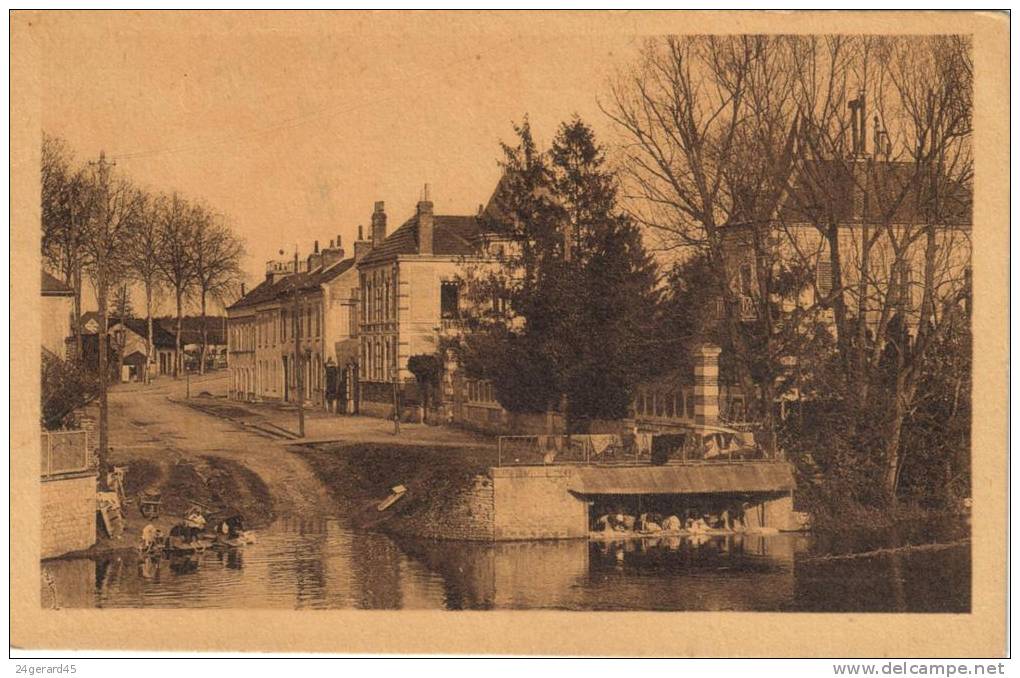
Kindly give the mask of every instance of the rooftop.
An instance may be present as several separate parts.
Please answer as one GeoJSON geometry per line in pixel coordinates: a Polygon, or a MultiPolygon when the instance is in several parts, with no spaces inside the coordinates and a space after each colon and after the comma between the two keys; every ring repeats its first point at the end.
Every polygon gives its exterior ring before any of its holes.
{"type": "Polygon", "coordinates": [[[58,279],[44,270],[41,273],[41,294],[44,296],[66,296],[70,297],[74,296],[73,290],[58,279]]]}
{"type": "MultiPolygon", "coordinates": [[[[481,221],[475,216],[434,215],[434,228],[433,254],[440,256],[466,256],[477,253],[476,241],[482,229],[481,221]]],[[[360,263],[369,264],[391,259],[399,255],[414,254],[419,253],[419,232],[418,215],[408,220],[386,238],[383,242],[364,257],[360,263]]]]}
{"type": "Polygon", "coordinates": [[[353,267],[355,259],[349,258],[333,263],[329,266],[316,268],[311,271],[287,275],[277,280],[272,281],[268,279],[264,280],[247,294],[236,302],[228,307],[228,311],[249,307],[272,300],[284,298],[295,291],[309,291],[317,289],[323,284],[332,280],[353,267]]]}
{"type": "Polygon", "coordinates": [[[924,167],[913,162],[881,161],[866,162],[866,175],[855,177],[855,160],[839,159],[835,160],[809,160],[801,163],[791,190],[779,212],[779,219],[787,223],[826,223],[831,220],[840,223],[864,218],[875,223],[916,224],[932,222],[949,226],[971,226],[973,193],[968,185],[944,175],[934,183],[918,173],[926,171],[924,167]],[[859,197],[855,206],[854,194],[860,188],[867,197],[866,203],[859,197]]]}

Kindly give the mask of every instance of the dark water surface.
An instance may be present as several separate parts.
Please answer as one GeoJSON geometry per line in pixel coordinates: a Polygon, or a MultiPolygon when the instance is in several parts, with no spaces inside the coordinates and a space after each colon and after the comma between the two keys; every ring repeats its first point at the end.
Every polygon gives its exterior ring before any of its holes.
{"type": "Polygon", "coordinates": [[[436,609],[692,610],[969,612],[970,608],[971,566],[969,543],[959,543],[967,531],[961,526],[917,527],[831,539],[799,534],[664,539],[610,543],[581,541],[515,542],[491,544],[415,540],[350,530],[336,520],[299,521],[284,519],[258,533],[258,543],[227,551],[208,551],[193,557],[142,561],[134,552],[96,559],[55,560],[43,562],[42,605],[66,607],[140,607],[436,609]],[[886,553],[879,550],[896,546],[934,543],[956,545],[886,553]],[[842,555],[873,552],[871,556],[847,558],[842,555]]]}

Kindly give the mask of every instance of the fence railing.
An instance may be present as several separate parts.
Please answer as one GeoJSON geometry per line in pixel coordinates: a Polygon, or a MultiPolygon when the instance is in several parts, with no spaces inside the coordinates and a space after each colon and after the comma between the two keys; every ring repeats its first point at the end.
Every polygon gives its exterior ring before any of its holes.
{"type": "Polygon", "coordinates": [[[498,466],[559,465],[622,465],[730,463],[744,461],[770,461],[753,439],[744,439],[739,431],[712,431],[695,433],[582,434],[574,435],[518,435],[498,437],[498,466]]]}
{"type": "Polygon", "coordinates": [[[88,432],[84,430],[75,430],[71,431],[43,431],[41,437],[41,477],[86,471],[91,468],[91,462],[88,441],[88,432]]]}
{"type": "Polygon", "coordinates": [[[533,435],[498,436],[498,462],[500,466],[527,465],[618,463],[638,463],[650,461],[650,447],[641,446],[639,439],[613,434],[533,435]]]}

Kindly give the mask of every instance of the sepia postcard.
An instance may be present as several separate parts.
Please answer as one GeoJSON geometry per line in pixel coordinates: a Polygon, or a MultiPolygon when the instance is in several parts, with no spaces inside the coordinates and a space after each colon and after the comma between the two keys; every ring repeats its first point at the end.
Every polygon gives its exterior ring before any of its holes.
{"type": "Polygon", "coordinates": [[[1003,657],[1007,651],[1009,14],[988,12],[561,11],[15,11],[11,13],[11,645],[19,649],[725,657],[1003,657]]]}

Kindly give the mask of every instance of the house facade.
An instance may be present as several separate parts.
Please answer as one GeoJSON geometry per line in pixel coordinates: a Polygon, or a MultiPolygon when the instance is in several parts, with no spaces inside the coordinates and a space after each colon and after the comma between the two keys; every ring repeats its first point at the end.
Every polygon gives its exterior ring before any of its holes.
{"type": "Polygon", "coordinates": [[[123,359],[124,369],[120,377],[121,381],[135,381],[143,379],[146,368],[150,377],[172,374],[176,342],[174,337],[153,319],[152,332],[153,341],[151,354],[146,362],[148,338],[148,324],[146,319],[129,318],[123,320],[113,319],[109,320],[109,333],[111,344],[123,359]]]}
{"type": "Polygon", "coordinates": [[[71,323],[74,313],[74,292],[65,284],[45,271],[41,271],[41,341],[43,349],[62,359],[67,357],[66,345],[67,339],[72,335],[71,323]]]}
{"type": "MultiPolygon", "coordinates": [[[[897,316],[910,336],[916,335],[925,288],[932,290],[936,305],[951,298],[970,282],[973,189],[931,164],[895,161],[866,151],[863,118],[853,151],[847,158],[797,159],[790,184],[762,239],[761,230],[739,223],[722,228],[731,289],[739,299],[743,320],[756,320],[761,301],[756,256],[766,247],[768,261],[786,271],[806,273],[807,283],[796,293],[773,298],[787,314],[800,308],[834,326],[832,303],[837,283],[844,291],[850,313],[862,310],[872,337],[881,334],[897,316]],[[930,285],[925,284],[926,271],[931,277],[930,285]]],[[[874,148],[881,149],[884,133],[876,129],[874,148]]]]}
{"type": "MultiPolygon", "coordinates": [[[[111,355],[108,359],[111,369],[115,368],[120,356],[123,356],[125,365],[131,367],[128,371],[119,375],[112,375],[115,379],[128,381],[142,379],[146,368],[146,350],[148,333],[147,320],[143,318],[129,318],[122,320],[115,318],[107,318],[108,349],[111,355]]],[[[175,337],[154,317],[152,324],[153,344],[147,367],[150,378],[173,374],[174,358],[176,347],[175,337]]],[[[79,323],[82,333],[84,359],[94,365],[98,359],[98,337],[100,330],[98,312],[90,311],[82,314],[79,323]]]]}
{"type": "Polygon", "coordinates": [[[356,412],[357,357],[350,346],[356,328],[357,276],[353,258],[345,258],[338,239],[320,252],[316,242],[313,252],[303,260],[267,262],[266,279],[227,309],[227,357],[230,374],[230,396],[239,400],[272,400],[295,403],[299,398],[315,407],[327,404],[327,383],[333,381],[339,390],[341,411],[356,412]]]}
{"type": "MultiPolygon", "coordinates": [[[[387,217],[382,202],[376,203],[372,216],[372,250],[358,262],[360,297],[358,339],[361,370],[360,390],[362,411],[373,416],[392,417],[396,401],[400,403],[403,416],[414,416],[413,411],[420,403],[414,376],[407,367],[412,355],[440,355],[442,338],[458,333],[464,301],[461,297],[461,281],[469,268],[490,263],[492,259],[484,232],[482,215],[436,215],[427,187],[414,215],[387,237],[386,232],[387,217]]],[[[448,368],[446,378],[452,379],[448,368]]]]}

